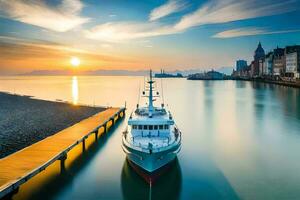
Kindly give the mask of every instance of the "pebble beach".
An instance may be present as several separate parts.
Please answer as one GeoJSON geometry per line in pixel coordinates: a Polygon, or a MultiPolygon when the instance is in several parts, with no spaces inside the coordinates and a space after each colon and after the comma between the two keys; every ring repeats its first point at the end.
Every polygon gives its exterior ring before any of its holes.
{"type": "Polygon", "coordinates": [[[34,99],[28,96],[23,96],[4,93],[0,91],[0,159],[54,134],[61,130],[73,125],[78,122],[99,112],[105,110],[105,108],[74,105],[69,103],[40,100],[34,99]]]}

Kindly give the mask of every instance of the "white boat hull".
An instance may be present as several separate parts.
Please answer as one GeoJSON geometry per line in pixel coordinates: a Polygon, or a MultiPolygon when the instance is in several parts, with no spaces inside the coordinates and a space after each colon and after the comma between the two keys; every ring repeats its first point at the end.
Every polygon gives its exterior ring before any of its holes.
{"type": "Polygon", "coordinates": [[[177,154],[180,150],[180,144],[174,146],[170,149],[158,152],[150,153],[133,149],[123,144],[123,149],[126,154],[128,159],[146,171],[150,173],[152,173],[166,165],[172,161],[176,158],[177,154]]]}

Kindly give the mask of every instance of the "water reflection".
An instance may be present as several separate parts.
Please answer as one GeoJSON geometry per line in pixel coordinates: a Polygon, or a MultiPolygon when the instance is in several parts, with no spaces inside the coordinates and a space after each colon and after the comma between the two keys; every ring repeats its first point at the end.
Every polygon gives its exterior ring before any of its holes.
{"type": "Polygon", "coordinates": [[[72,79],[72,103],[75,105],[79,104],[78,103],[78,81],[77,76],[73,76],[72,79]]]}
{"type": "MultiPolygon", "coordinates": [[[[184,147],[178,156],[180,164],[180,169],[176,176],[175,182],[172,175],[155,183],[161,184],[163,189],[159,189],[160,185],[155,185],[152,192],[159,192],[167,194],[168,199],[176,198],[187,199],[299,199],[300,193],[300,161],[299,157],[300,145],[300,90],[292,88],[269,84],[241,81],[208,82],[204,81],[188,81],[184,79],[169,79],[164,81],[164,97],[184,135],[184,147]]],[[[28,195],[28,199],[120,199],[125,198],[142,199],[149,198],[149,187],[146,182],[135,173],[124,161],[125,156],[121,148],[121,136],[127,122],[123,122],[124,127],[118,129],[105,145],[105,138],[101,137],[97,144],[93,146],[68,168],[66,164],[66,172],[56,177],[41,188],[36,185],[30,185],[37,193],[33,196],[28,195]]],[[[138,83],[142,81],[142,77],[96,77],[91,76],[73,78],[77,94],[80,85],[80,99],[78,103],[90,104],[95,99],[96,105],[107,105],[118,106],[123,105],[126,99],[129,108],[134,108],[137,100],[138,83]],[[91,91],[96,91],[91,95],[91,91]]],[[[9,77],[0,79],[0,90],[14,92],[14,87],[18,93],[35,96],[38,98],[51,100],[60,99],[72,101],[72,77],[9,77]]],[[[161,194],[156,194],[151,197],[163,198],[161,194]]],[[[20,187],[18,194],[27,189],[20,187]]],[[[18,199],[25,199],[23,195],[18,199]]]]}
{"type": "Polygon", "coordinates": [[[181,188],[182,182],[182,178],[181,169],[177,157],[167,171],[159,177],[155,183],[151,186],[142,178],[138,175],[130,165],[126,159],[124,163],[122,172],[121,177],[121,184],[123,196],[124,199],[131,199],[129,200],[138,199],[180,199],[181,188]]]}
{"type": "MultiPolygon", "coordinates": [[[[84,150],[81,143],[79,144],[67,154],[67,159],[65,162],[66,167],[61,170],[60,161],[56,161],[56,166],[51,167],[51,165],[44,171],[48,173],[42,176],[37,175],[21,186],[19,190],[13,197],[14,200],[29,200],[52,199],[70,199],[69,196],[63,196],[62,194],[67,191],[70,192],[74,185],[77,179],[95,159],[95,156],[105,148],[109,139],[124,119],[123,117],[116,122],[115,126],[111,127],[108,133],[103,135],[97,140],[92,136],[86,139],[86,145],[84,150]]],[[[79,199],[95,199],[95,197],[101,196],[101,190],[96,190],[100,193],[90,193],[86,194],[84,198],[76,198],[79,199]]],[[[92,189],[95,184],[91,185],[85,183],[85,187],[81,187],[76,191],[83,194],[86,189],[92,189]]],[[[91,173],[96,171],[90,171],[91,173]]],[[[98,187],[96,184],[96,188],[98,187]]]]}

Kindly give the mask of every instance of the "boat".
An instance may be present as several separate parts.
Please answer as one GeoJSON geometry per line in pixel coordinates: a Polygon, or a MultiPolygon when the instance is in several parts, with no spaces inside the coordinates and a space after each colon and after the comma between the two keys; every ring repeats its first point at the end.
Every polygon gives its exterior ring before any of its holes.
{"type": "Polygon", "coordinates": [[[142,97],[148,97],[148,103],[144,106],[137,105],[135,109],[131,114],[128,120],[128,124],[122,136],[122,149],[127,155],[128,162],[136,166],[135,169],[137,168],[149,175],[153,174],[159,171],[166,168],[168,164],[172,162],[176,157],[181,148],[181,133],[175,123],[170,111],[166,111],[163,101],[159,107],[154,105],[155,98],[160,97],[159,92],[154,87],[155,82],[152,76],[152,72],[150,69],[150,77],[146,82],[148,85],[142,93],[142,97]]]}

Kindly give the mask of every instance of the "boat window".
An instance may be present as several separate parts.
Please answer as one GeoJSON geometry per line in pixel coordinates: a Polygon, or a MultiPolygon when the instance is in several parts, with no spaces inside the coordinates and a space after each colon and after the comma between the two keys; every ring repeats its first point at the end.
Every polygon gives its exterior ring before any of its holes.
{"type": "Polygon", "coordinates": [[[132,129],[137,129],[137,125],[132,125],[132,129]]]}
{"type": "Polygon", "coordinates": [[[163,129],[165,127],[163,125],[159,125],[159,129],[163,129]]]}
{"type": "Polygon", "coordinates": [[[157,130],[158,128],[158,126],[156,125],[154,125],[154,130],[157,130]]]}
{"type": "Polygon", "coordinates": [[[146,125],[144,125],[144,130],[147,130],[148,128],[148,126],[146,125]]]}
{"type": "Polygon", "coordinates": [[[138,129],[141,130],[142,130],[143,126],[142,125],[138,125],[138,129]]]}
{"type": "Polygon", "coordinates": [[[149,130],[153,130],[153,125],[149,125],[149,130]]]}
{"type": "Polygon", "coordinates": [[[165,125],[165,129],[169,129],[169,125],[165,125]]]}

